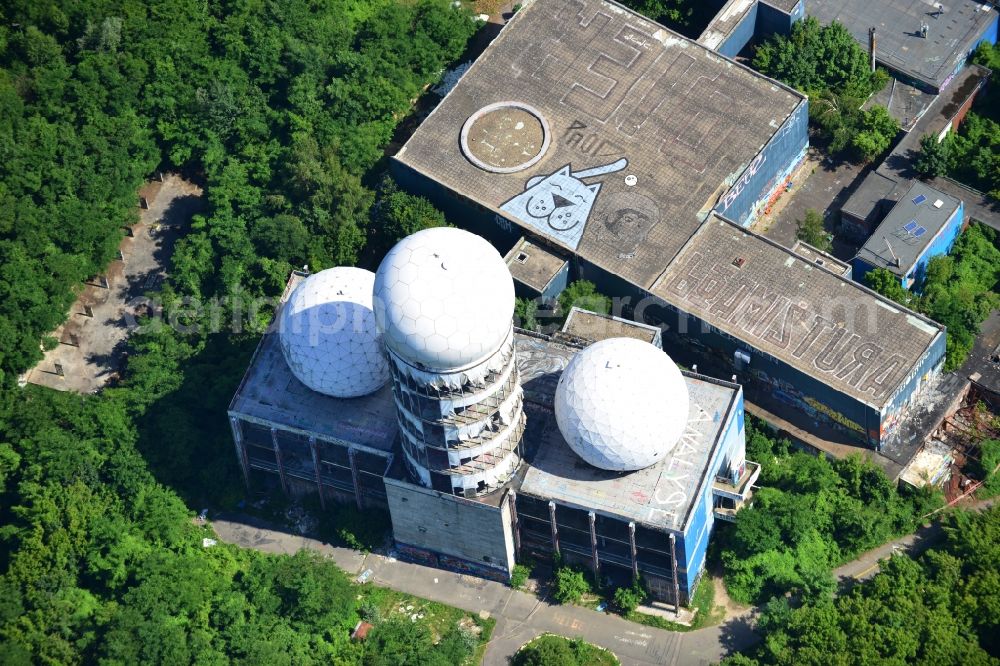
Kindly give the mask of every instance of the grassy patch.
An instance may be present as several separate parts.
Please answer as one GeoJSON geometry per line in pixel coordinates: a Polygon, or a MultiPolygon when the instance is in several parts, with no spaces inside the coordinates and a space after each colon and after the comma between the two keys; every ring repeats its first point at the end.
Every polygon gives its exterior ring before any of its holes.
{"type": "MultiPolygon", "coordinates": [[[[398,619],[409,619],[423,623],[431,630],[436,641],[452,627],[459,624],[482,636],[485,629],[484,621],[460,609],[390,589],[371,585],[360,587],[358,603],[366,620],[377,622],[398,619]]],[[[488,632],[492,633],[492,623],[488,632]]]]}
{"type": "Polygon", "coordinates": [[[711,579],[704,577],[696,588],[689,607],[696,612],[691,626],[670,621],[658,615],[652,615],[636,611],[628,613],[624,617],[629,620],[644,625],[676,632],[687,632],[719,624],[724,616],[724,608],[714,604],[715,589],[711,579]]]}
{"type": "Polygon", "coordinates": [[[477,665],[482,663],[486,649],[496,625],[496,619],[491,617],[486,619],[479,618],[478,616],[472,616],[473,622],[480,628],[479,643],[472,658],[471,663],[477,665]]]}
{"type": "Polygon", "coordinates": [[[571,639],[551,634],[545,634],[524,645],[512,658],[512,666],[530,666],[550,664],[589,666],[616,666],[621,663],[612,652],[584,641],[580,638],[571,639]]]}

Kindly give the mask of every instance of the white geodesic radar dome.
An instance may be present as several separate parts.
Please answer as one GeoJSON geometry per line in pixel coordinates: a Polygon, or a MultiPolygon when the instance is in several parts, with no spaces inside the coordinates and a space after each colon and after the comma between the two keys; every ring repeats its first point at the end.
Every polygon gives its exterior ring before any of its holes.
{"type": "Polygon", "coordinates": [[[574,356],[561,376],[555,395],[555,413],[558,426],[567,444],[586,462],[602,469],[618,471],[638,470],[664,459],[672,450],[683,433],[688,419],[689,399],[685,380],[678,368],[664,352],[648,343],[630,338],[613,338],[594,343],[574,356]]]}
{"type": "Polygon", "coordinates": [[[503,258],[485,239],[457,228],[441,227],[422,230],[403,239],[393,247],[383,260],[376,274],[374,300],[376,320],[387,346],[406,361],[431,370],[456,370],[478,363],[497,351],[505,341],[511,329],[514,304],[513,280],[503,258]]]}
{"type": "Polygon", "coordinates": [[[389,377],[387,362],[383,356],[381,339],[376,326],[372,303],[372,292],[375,276],[370,271],[349,267],[338,267],[325,270],[308,277],[297,286],[282,309],[279,334],[282,352],[288,365],[296,377],[310,389],[331,396],[343,398],[357,397],[374,392],[384,385],[389,377]]]}

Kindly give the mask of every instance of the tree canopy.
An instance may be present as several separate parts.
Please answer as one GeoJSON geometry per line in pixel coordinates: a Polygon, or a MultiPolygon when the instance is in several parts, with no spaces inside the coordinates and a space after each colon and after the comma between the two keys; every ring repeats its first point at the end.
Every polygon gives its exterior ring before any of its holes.
{"type": "Polygon", "coordinates": [[[882,70],[871,71],[868,56],[843,25],[835,21],[823,27],[813,16],[794,23],[790,36],[774,35],[756,48],[752,65],[758,70],[808,94],[810,98],[810,119],[831,153],[841,153],[857,161],[870,162],[888,150],[900,127],[883,106],[875,105],[864,111],[862,106],[867,98],[885,85],[889,76],[882,70]]]}
{"type": "Polygon", "coordinates": [[[935,137],[926,136],[921,139],[921,149],[914,166],[922,176],[929,177],[946,175],[987,193],[995,200],[1000,201],[1000,90],[997,85],[1000,68],[1000,47],[983,41],[977,48],[972,59],[975,63],[991,69],[991,82],[978,92],[975,103],[961,124],[957,133],[951,132],[939,143],[935,137]]]}
{"type": "Polygon", "coordinates": [[[462,52],[477,23],[447,0],[282,2],[173,0],[86,2],[14,0],[0,7],[0,216],[0,623],[0,660],[4,663],[382,663],[379,650],[406,640],[406,653],[421,664],[460,664],[477,641],[455,627],[413,626],[405,636],[377,624],[372,647],[349,642],[360,602],[374,588],[358,588],[330,562],[310,555],[269,556],[220,544],[207,549],[183,499],[230,507],[244,495],[226,423],[226,405],[272,312],[255,300],[280,294],[291,266],[357,264],[370,244],[373,263],[395,234],[443,220],[426,202],[375,184],[384,170],[385,148],[415,100],[462,52]],[[204,187],[207,206],[178,244],[161,298],[168,310],[187,299],[216,300],[222,313],[195,310],[187,331],[150,324],[129,339],[129,357],[121,382],[96,395],[81,396],[16,385],[15,376],[39,359],[39,340],[61,322],[81,280],[102,270],[118,249],[123,226],[135,221],[138,187],[155,168],[177,170],[204,187]]]}
{"type": "Polygon", "coordinates": [[[936,500],[923,493],[901,493],[879,468],[857,456],[834,460],[801,452],[791,452],[789,442],[769,437],[756,419],[747,418],[747,458],[762,465],[759,488],[755,490],[753,506],[740,511],[732,528],[720,532],[721,553],[727,589],[733,598],[744,603],[759,602],[793,591],[809,599],[827,598],[833,589],[832,568],[856,555],[914,527],[914,519],[936,500]]]}
{"type": "Polygon", "coordinates": [[[827,597],[793,608],[786,599],[774,599],[766,605],[755,629],[764,640],[747,654],[724,659],[723,666],[859,664],[996,664],[1000,643],[997,618],[1000,607],[1000,510],[994,508],[980,514],[961,512],[947,517],[944,522],[944,542],[914,561],[904,554],[889,557],[874,578],[835,598],[827,597]]]}

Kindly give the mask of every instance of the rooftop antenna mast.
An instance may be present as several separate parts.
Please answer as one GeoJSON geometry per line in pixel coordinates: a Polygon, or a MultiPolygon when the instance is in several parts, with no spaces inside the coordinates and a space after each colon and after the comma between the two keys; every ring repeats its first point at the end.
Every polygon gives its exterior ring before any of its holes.
{"type": "Polygon", "coordinates": [[[876,36],[876,27],[870,27],[869,32],[869,63],[871,72],[875,72],[876,67],[875,58],[876,36]]]}
{"type": "Polygon", "coordinates": [[[893,250],[890,243],[888,239],[885,239],[886,245],[890,254],[891,254],[895,266],[898,267],[900,266],[900,262],[898,257],[893,250]]]}

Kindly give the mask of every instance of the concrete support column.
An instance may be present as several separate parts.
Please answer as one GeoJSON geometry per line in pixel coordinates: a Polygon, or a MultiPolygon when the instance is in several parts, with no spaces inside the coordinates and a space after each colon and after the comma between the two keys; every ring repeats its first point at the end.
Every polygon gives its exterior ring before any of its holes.
{"type": "Polygon", "coordinates": [[[314,437],[309,437],[309,444],[314,466],[315,479],[317,484],[317,489],[322,509],[326,510],[325,499],[321,480],[320,469],[320,461],[317,446],[317,439],[314,437]]]}
{"type": "Polygon", "coordinates": [[[356,505],[359,511],[363,510],[363,504],[356,461],[355,458],[355,452],[353,448],[348,448],[348,455],[352,479],[356,502],[356,505]]]}
{"type": "Polygon", "coordinates": [[[556,506],[554,502],[550,500],[549,505],[549,511],[551,536],[553,551],[554,555],[560,555],[560,551],[558,534],[558,530],[556,522],[556,506]]]}
{"type": "Polygon", "coordinates": [[[277,436],[277,429],[272,427],[270,430],[273,448],[279,473],[280,480],[283,492],[287,494],[288,492],[288,488],[287,481],[283,467],[282,458],[277,436]]]}
{"type": "Polygon", "coordinates": [[[632,571],[633,581],[637,581],[639,577],[637,561],[637,550],[635,534],[636,530],[635,522],[630,521],[628,525],[629,533],[629,539],[632,571]]]}
{"type": "Polygon", "coordinates": [[[230,417],[229,419],[236,452],[244,478],[245,486],[249,489],[250,485],[249,474],[249,464],[245,446],[243,442],[242,429],[238,419],[235,417],[230,417]]]}
{"type": "Polygon", "coordinates": [[[592,556],[592,567],[595,578],[595,580],[598,580],[599,574],[599,563],[596,532],[596,514],[592,511],[588,513],[589,528],[592,556]]]}
{"type": "Polygon", "coordinates": [[[678,614],[680,610],[679,587],[677,561],[676,538],[672,532],[669,536],[671,552],[671,564],[675,602],[675,610],[678,614]]]}
{"type": "Polygon", "coordinates": [[[509,494],[509,507],[511,515],[513,537],[514,541],[515,554],[515,558],[518,562],[521,558],[521,541],[519,529],[519,523],[516,504],[516,493],[512,489],[509,494]]]}

